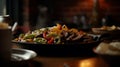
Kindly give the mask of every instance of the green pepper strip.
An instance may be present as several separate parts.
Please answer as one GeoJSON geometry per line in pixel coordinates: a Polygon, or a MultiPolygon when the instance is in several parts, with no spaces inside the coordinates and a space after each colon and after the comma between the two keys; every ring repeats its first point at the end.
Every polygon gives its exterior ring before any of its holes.
{"type": "Polygon", "coordinates": [[[54,38],[54,43],[56,44],[60,44],[61,43],[61,39],[60,36],[58,36],[54,38]]]}
{"type": "Polygon", "coordinates": [[[47,42],[47,40],[43,38],[39,38],[41,37],[37,38],[36,37],[35,42],[43,44],[46,44],[47,42]]]}

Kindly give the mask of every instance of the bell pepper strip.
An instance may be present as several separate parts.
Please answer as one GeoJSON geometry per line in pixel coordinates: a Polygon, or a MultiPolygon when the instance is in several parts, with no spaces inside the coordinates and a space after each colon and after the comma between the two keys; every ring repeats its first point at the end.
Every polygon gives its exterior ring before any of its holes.
{"type": "Polygon", "coordinates": [[[54,38],[54,43],[56,44],[60,44],[61,43],[61,39],[60,36],[58,36],[54,38]]]}
{"type": "Polygon", "coordinates": [[[54,37],[51,37],[49,41],[48,39],[48,42],[46,43],[51,44],[54,42],[54,37]]]}
{"type": "Polygon", "coordinates": [[[68,31],[68,27],[65,25],[63,25],[62,28],[62,30],[68,31]]]}
{"type": "Polygon", "coordinates": [[[19,38],[23,38],[25,34],[21,34],[20,33],[19,38]]]}
{"type": "Polygon", "coordinates": [[[42,38],[38,37],[40,38],[35,38],[34,41],[35,42],[43,44],[46,44],[47,42],[47,40],[43,38],[42,38]]]}
{"type": "Polygon", "coordinates": [[[51,32],[47,34],[46,37],[49,38],[58,36],[58,34],[54,32],[51,32]]]}
{"type": "Polygon", "coordinates": [[[25,39],[27,43],[28,42],[33,42],[33,40],[31,39],[25,39]]]}
{"type": "Polygon", "coordinates": [[[34,34],[30,34],[24,37],[26,39],[32,39],[36,36],[34,34]]]}

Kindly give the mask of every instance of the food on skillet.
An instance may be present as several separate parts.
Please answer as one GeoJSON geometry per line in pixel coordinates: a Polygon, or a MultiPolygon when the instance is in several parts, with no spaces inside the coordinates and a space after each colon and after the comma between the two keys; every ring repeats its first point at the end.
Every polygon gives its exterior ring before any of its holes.
{"type": "Polygon", "coordinates": [[[22,42],[31,42],[43,44],[64,44],[66,42],[77,42],[75,41],[80,42],[90,42],[94,41],[92,36],[87,35],[87,33],[83,31],[79,30],[75,28],[73,28],[69,29],[66,25],[56,24],[56,26],[43,28],[32,31],[30,31],[24,34],[20,34],[19,37],[14,39],[13,41],[22,42]]]}
{"type": "Polygon", "coordinates": [[[110,55],[120,55],[120,41],[113,41],[109,42],[102,42],[96,47],[95,52],[99,54],[110,55]]]}
{"type": "Polygon", "coordinates": [[[120,27],[113,25],[111,26],[103,26],[99,28],[92,28],[93,33],[102,34],[113,31],[120,30],[120,27]]]}
{"type": "Polygon", "coordinates": [[[107,30],[109,31],[116,30],[120,30],[120,28],[117,26],[114,25],[110,26],[103,26],[99,29],[103,30],[107,30]]]}

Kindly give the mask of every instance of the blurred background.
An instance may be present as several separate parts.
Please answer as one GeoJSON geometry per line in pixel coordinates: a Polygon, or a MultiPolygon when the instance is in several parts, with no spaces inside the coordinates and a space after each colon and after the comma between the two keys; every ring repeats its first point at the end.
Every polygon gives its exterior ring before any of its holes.
{"type": "Polygon", "coordinates": [[[26,31],[30,29],[31,30],[37,29],[42,27],[51,26],[55,25],[55,23],[64,23],[69,25],[73,27],[81,28],[85,28],[85,29],[89,28],[89,25],[94,14],[95,13],[99,16],[99,20],[96,21],[102,25],[104,24],[111,25],[116,25],[118,26],[120,22],[120,4],[119,5],[120,1],[118,0],[6,0],[6,14],[10,15],[13,21],[12,23],[17,22],[18,22],[18,26],[23,26],[25,25],[26,27],[28,26],[29,28],[25,28],[26,30],[26,31]],[[96,1],[98,2],[95,2],[96,1]]]}

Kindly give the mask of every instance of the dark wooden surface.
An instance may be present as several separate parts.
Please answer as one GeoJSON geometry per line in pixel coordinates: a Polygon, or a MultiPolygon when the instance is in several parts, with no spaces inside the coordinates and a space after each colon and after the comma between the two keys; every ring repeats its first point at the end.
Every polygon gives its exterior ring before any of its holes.
{"type": "Polygon", "coordinates": [[[67,57],[65,58],[61,57],[63,58],[58,57],[60,58],[50,57],[38,57],[34,59],[36,61],[41,63],[41,67],[109,67],[109,65],[101,59],[96,57],[83,57],[85,58],[81,57],[67,57]]]}
{"type": "MultiPolygon", "coordinates": [[[[28,61],[26,62],[28,63],[24,63],[22,67],[120,67],[119,62],[120,61],[115,60],[117,61],[112,61],[112,59],[108,59],[113,63],[109,63],[109,61],[105,61],[103,58],[96,54],[89,56],[85,56],[81,55],[83,56],[71,57],[65,57],[67,56],[63,57],[50,57],[46,56],[36,55],[38,56],[28,61]]],[[[20,66],[22,64],[18,63],[18,65],[16,67],[20,66]]],[[[15,48],[19,48],[16,46],[12,47],[15,48]]]]}

